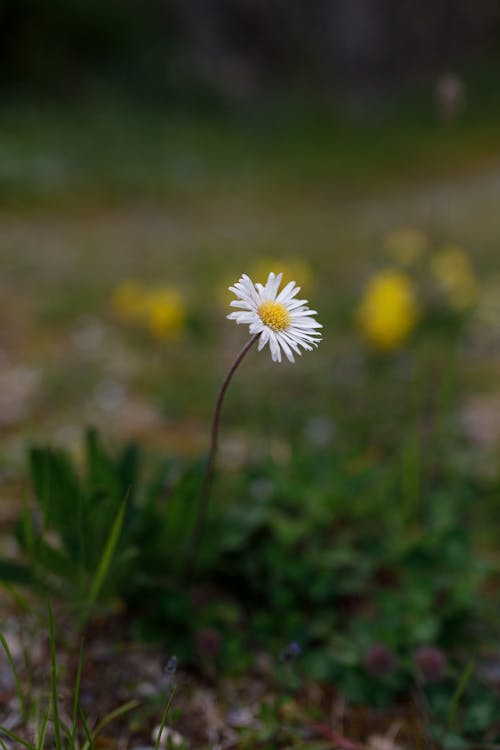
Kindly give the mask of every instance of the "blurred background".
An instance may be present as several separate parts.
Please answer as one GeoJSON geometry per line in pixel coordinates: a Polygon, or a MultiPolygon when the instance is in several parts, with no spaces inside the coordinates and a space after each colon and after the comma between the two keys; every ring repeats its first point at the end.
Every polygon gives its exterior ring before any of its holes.
{"type": "MultiPolygon", "coordinates": [[[[282,269],[301,284],[325,324],[325,340],[318,355],[279,370],[262,357],[252,357],[233,392],[233,405],[226,417],[227,428],[251,430],[264,414],[273,414],[281,436],[304,423],[304,411],[336,423],[358,411],[371,417],[378,407],[364,403],[378,349],[385,363],[392,355],[403,392],[411,379],[422,326],[448,310],[458,326],[473,318],[473,355],[467,357],[469,378],[495,382],[491,341],[497,321],[495,304],[500,142],[500,8],[497,2],[376,2],[372,0],[270,1],[59,0],[51,3],[3,1],[0,6],[0,240],[2,324],[0,334],[0,427],[5,434],[3,451],[16,463],[27,435],[77,444],[82,423],[95,423],[118,436],[147,436],[185,452],[198,452],[205,444],[207,423],[218,381],[245,334],[226,321],[227,286],[245,271],[263,279],[269,271],[282,269]],[[364,331],[358,307],[371,277],[389,268],[405,277],[379,292],[390,308],[399,283],[409,284],[409,304],[393,314],[409,318],[396,334],[364,331]],[[488,288],[480,317],[487,329],[476,331],[480,276],[488,288]],[[459,282],[467,287],[448,308],[445,294],[459,282]],[[478,353],[485,338],[486,364],[478,353]],[[301,409],[288,407],[299,394],[301,409]],[[451,248],[442,263],[433,257],[451,248]]],[[[482,401],[474,407],[489,414],[488,436],[500,431],[482,401]]]]}
{"type": "MultiPolygon", "coordinates": [[[[460,713],[466,718],[446,747],[493,746],[498,707],[498,553],[500,425],[500,4],[493,0],[22,0],[0,0],[0,578],[13,584],[42,584],[88,616],[95,601],[134,621],[133,637],[154,637],[213,686],[220,669],[249,676],[261,669],[264,684],[295,691],[292,671],[271,678],[277,654],[301,655],[304,674],[326,686],[325,701],[310,693],[315,723],[321,703],[329,723],[336,712],[330,690],[354,704],[395,705],[398,728],[403,695],[425,725],[428,712],[443,737],[460,713]],[[215,487],[200,562],[200,586],[186,587],[193,527],[214,399],[224,375],[249,333],[227,319],[230,286],[244,273],[263,283],[271,270],[299,284],[325,329],[322,343],[295,363],[273,364],[268,351],[251,351],[230,386],[224,408],[215,487]],[[135,448],[122,448],[129,439],[141,445],[145,474],[135,448]]],[[[124,681],[101,660],[96,673],[108,704],[124,681]]],[[[195,732],[189,708],[184,732],[195,732]]],[[[428,735],[412,747],[435,746],[428,735]]],[[[246,747],[265,746],[250,735],[246,747]]],[[[305,742],[300,720],[296,747],[305,742]]]]}

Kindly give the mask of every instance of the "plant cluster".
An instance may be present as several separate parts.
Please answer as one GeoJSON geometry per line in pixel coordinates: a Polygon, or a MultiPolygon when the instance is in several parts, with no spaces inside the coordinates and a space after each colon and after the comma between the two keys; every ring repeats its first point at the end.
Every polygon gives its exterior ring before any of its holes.
{"type": "Polygon", "coordinates": [[[208,675],[246,672],[259,653],[281,655],[274,679],[294,692],[308,679],[327,684],[353,704],[372,703],[381,709],[412,697],[419,701],[435,736],[448,747],[494,734],[499,700],[470,660],[470,648],[487,619],[482,587],[487,569],[483,558],[478,558],[471,520],[476,503],[499,489],[492,478],[475,476],[458,465],[451,441],[426,453],[419,418],[408,424],[404,441],[381,442],[360,453],[358,434],[346,435],[343,444],[291,442],[289,461],[280,466],[261,456],[249,459],[237,472],[219,477],[210,503],[222,403],[233,373],[255,342],[261,351],[267,344],[274,363],[312,349],[321,342],[320,326],[293,281],[279,291],[282,277],[270,271],[266,284],[254,284],[246,274],[231,288],[236,297],[229,318],[248,327],[251,336],[229,370],[216,402],[208,463],[199,459],[182,461],[173,457],[146,465],[139,446],[131,443],[115,453],[106,448],[95,430],[87,432],[81,465],[63,449],[35,446],[29,452],[32,498],[26,502],[16,532],[23,560],[0,560],[0,575],[6,582],[25,585],[70,603],[82,627],[96,614],[125,607],[139,636],[166,640],[182,661],[208,675]],[[293,660],[301,669],[282,672],[293,660]]]}

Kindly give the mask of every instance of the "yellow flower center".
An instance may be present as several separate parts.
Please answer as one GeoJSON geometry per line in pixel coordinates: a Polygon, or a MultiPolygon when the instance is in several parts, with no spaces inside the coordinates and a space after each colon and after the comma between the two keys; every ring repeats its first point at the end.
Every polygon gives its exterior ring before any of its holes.
{"type": "Polygon", "coordinates": [[[277,331],[286,329],[289,325],[291,321],[290,315],[288,309],[282,303],[270,301],[267,301],[262,303],[258,309],[258,313],[264,324],[277,331]]]}

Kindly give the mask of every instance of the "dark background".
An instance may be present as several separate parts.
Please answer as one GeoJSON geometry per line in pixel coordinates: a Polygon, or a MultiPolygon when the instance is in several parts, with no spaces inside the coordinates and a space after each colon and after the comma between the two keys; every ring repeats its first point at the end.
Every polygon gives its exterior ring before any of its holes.
{"type": "Polygon", "coordinates": [[[500,4],[495,0],[314,0],[109,0],[51,0],[4,0],[0,4],[0,79],[3,96],[35,93],[50,98],[65,98],[102,92],[107,89],[160,103],[205,106],[221,104],[253,104],[293,93],[369,108],[409,88],[424,85],[445,71],[494,73],[500,58],[500,4]]]}

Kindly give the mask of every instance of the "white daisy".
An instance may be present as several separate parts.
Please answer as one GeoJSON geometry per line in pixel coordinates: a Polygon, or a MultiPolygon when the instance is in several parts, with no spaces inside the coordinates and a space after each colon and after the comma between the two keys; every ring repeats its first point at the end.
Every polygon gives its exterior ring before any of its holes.
{"type": "Polygon", "coordinates": [[[318,313],[307,308],[307,300],[294,299],[300,290],[293,280],[278,293],[283,274],[274,275],[271,271],[265,285],[254,283],[246,274],[242,275],[239,281],[228,289],[238,297],[229,306],[243,308],[226,316],[240,324],[248,324],[251,335],[260,334],[258,350],[269,344],[273,361],[280,362],[282,349],[289,361],[294,362],[293,352],[301,355],[300,347],[306,350],[312,350],[321,339],[321,335],[317,330],[323,326],[311,317],[318,313]]]}

